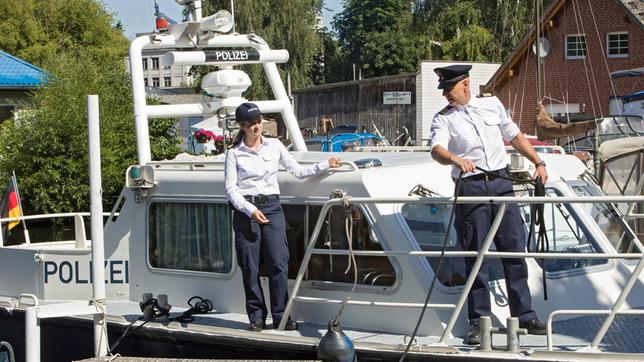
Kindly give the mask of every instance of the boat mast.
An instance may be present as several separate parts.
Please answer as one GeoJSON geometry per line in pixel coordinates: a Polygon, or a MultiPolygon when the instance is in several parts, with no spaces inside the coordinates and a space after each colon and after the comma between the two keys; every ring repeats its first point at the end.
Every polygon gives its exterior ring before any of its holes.
{"type": "Polygon", "coordinates": [[[541,101],[542,97],[541,90],[541,77],[542,79],[541,70],[541,66],[540,61],[541,57],[540,50],[540,33],[541,13],[540,15],[541,1],[539,0],[535,0],[535,27],[536,33],[535,42],[535,46],[536,62],[535,60],[536,68],[536,97],[537,103],[541,101]]]}

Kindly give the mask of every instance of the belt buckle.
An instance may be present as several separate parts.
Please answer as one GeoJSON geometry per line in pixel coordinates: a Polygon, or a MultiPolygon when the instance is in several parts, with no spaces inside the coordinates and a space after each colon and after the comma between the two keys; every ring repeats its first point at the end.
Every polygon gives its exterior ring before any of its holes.
{"type": "Polygon", "coordinates": [[[490,180],[489,174],[486,172],[484,172],[484,178],[486,182],[489,182],[490,180]]]}
{"type": "Polygon", "coordinates": [[[256,204],[261,204],[266,203],[267,199],[267,196],[265,195],[255,195],[253,196],[253,200],[252,202],[256,204]]]}

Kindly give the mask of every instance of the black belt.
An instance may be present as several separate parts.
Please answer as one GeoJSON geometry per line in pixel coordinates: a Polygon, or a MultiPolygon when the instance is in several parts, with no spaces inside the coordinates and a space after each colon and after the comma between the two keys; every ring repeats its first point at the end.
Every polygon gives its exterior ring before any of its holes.
{"type": "Polygon", "coordinates": [[[277,200],[279,199],[279,195],[275,194],[276,195],[244,195],[245,199],[253,204],[261,204],[265,203],[269,201],[277,200]]]}
{"type": "Polygon", "coordinates": [[[506,176],[506,168],[498,170],[485,172],[484,172],[470,176],[464,177],[463,180],[472,181],[491,181],[496,179],[502,177],[506,176]]]}

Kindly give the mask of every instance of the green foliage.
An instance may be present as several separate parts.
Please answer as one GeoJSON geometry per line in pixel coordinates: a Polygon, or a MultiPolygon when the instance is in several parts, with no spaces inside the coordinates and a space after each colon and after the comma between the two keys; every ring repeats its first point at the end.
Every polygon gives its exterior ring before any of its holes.
{"type": "Polygon", "coordinates": [[[334,17],[333,26],[337,34],[339,44],[348,62],[354,63],[362,69],[363,77],[371,77],[396,74],[415,71],[417,62],[417,51],[412,35],[409,31],[412,21],[412,14],[409,0],[346,0],[344,10],[334,17]]]}
{"type": "Polygon", "coordinates": [[[0,35],[0,49],[36,65],[41,66],[61,54],[74,55],[82,53],[89,53],[101,57],[110,58],[114,56],[125,56],[127,49],[127,40],[119,29],[112,28],[112,18],[103,8],[101,4],[94,0],[1,0],[0,5],[0,35]]]}
{"type": "Polygon", "coordinates": [[[321,76],[316,80],[315,84],[320,84],[337,82],[352,79],[352,68],[350,62],[347,61],[346,56],[341,50],[337,41],[326,28],[318,33],[323,42],[323,58],[319,60],[321,76]]]}
{"type": "MultiPolygon", "coordinates": [[[[16,34],[31,34],[30,28],[40,26],[50,30],[34,43],[34,39],[13,37],[6,42],[14,44],[11,52],[34,62],[49,73],[49,81],[45,86],[34,92],[32,102],[22,107],[15,122],[5,121],[0,127],[0,176],[6,180],[13,169],[16,173],[26,213],[68,212],[89,209],[87,110],[87,95],[99,95],[103,200],[109,208],[123,188],[125,168],[136,162],[136,145],[132,107],[131,83],[125,67],[124,56],[128,47],[124,36],[110,26],[111,18],[93,1],[78,0],[54,1],[9,0],[19,11],[13,11],[23,17],[27,8],[32,12],[31,19],[27,16],[14,24],[16,34]],[[46,14],[41,25],[33,14],[44,14],[54,6],[60,6],[83,19],[63,17],[46,14]],[[49,38],[59,31],[71,32],[62,39],[49,38]],[[102,41],[96,28],[107,33],[102,41]],[[66,8],[74,4],[82,8],[66,8]]],[[[174,126],[175,120],[150,120],[151,146],[154,158],[169,158],[179,152],[174,126]]],[[[2,2],[0,9],[8,3],[2,2]]]]}
{"type": "MultiPolygon", "coordinates": [[[[313,83],[313,74],[316,55],[322,54],[322,40],[318,35],[315,29],[315,17],[321,12],[322,0],[236,0],[235,5],[235,30],[239,33],[254,33],[264,39],[272,49],[287,49],[290,55],[289,60],[286,64],[278,65],[282,78],[286,80],[286,73],[290,74],[292,87],[296,89],[308,86],[313,83]]],[[[244,95],[247,99],[262,99],[273,98],[271,90],[262,68],[259,64],[241,67],[251,78],[253,85],[244,95]]],[[[222,9],[230,10],[230,0],[204,0],[203,5],[203,12],[205,16],[222,9]]],[[[213,69],[201,68],[198,73],[202,75],[213,69]]]]}
{"type": "MultiPolygon", "coordinates": [[[[469,61],[494,61],[499,62],[512,52],[520,40],[525,37],[534,25],[534,1],[500,0],[416,0],[414,11],[414,29],[419,41],[421,58],[430,59],[462,60],[469,61]]],[[[547,7],[551,0],[543,0],[543,7],[547,7]]]]}

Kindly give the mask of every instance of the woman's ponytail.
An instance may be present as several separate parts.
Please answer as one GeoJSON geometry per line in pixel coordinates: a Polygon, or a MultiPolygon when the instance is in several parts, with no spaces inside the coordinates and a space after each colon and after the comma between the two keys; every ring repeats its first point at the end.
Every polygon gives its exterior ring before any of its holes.
{"type": "Polygon", "coordinates": [[[242,129],[240,129],[236,136],[234,141],[232,145],[234,147],[238,145],[243,139],[245,134],[245,131],[242,129]]]}

